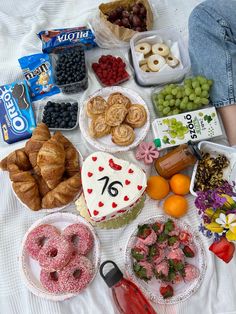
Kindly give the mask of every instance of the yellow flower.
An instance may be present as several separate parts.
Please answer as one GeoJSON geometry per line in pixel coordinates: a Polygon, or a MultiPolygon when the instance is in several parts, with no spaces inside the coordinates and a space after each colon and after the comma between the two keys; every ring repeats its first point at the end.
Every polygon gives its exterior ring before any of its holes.
{"type": "Polygon", "coordinates": [[[208,224],[205,225],[206,229],[207,229],[214,233],[222,233],[224,229],[224,228],[220,226],[221,225],[215,222],[210,222],[212,223],[208,224]]]}
{"type": "Polygon", "coordinates": [[[218,225],[225,229],[229,229],[228,230],[226,233],[226,237],[229,241],[233,241],[236,240],[236,214],[229,214],[226,216],[225,214],[221,213],[219,217],[215,221],[218,225]]]}

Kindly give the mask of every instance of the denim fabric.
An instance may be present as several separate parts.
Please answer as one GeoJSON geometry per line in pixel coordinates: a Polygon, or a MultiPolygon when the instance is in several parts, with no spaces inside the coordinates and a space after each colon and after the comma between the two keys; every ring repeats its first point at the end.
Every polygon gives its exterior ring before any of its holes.
{"type": "Polygon", "coordinates": [[[189,19],[189,50],[192,66],[193,75],[204,75],[208,78],[213,80],[214,82],[211,93],[211,98],[212,104],[216,107],[221,107],[227,105],[236,104],[236,0],[207,0],[196,7],[192,12],[189,19]]]}

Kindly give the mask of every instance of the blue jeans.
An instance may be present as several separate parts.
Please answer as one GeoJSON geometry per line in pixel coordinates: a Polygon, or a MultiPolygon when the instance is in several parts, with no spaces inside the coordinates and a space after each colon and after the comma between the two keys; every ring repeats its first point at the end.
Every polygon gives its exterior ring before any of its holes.
{"type": "Polygon", "coordinates": [[[212,79],[214,82],[211,92],[211,100],[213,105],[218,108],[223,106],[236,104],[236,0],[207,0],[196,7],[191,14],[189,20],[189,50],[192,66],[193,75],[203,75],[210,79],[212,79]]]}

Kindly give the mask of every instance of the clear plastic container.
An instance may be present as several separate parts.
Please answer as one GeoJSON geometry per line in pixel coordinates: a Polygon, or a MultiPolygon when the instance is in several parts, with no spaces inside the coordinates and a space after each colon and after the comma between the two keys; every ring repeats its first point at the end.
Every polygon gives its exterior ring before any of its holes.
{"type": "Polygon", "coordinates": [[[95,49],[97,50],[93,50],[93,54],[91,60],[89,59],[90,68],[91,70],[95,75],[98,81],[101,85],[101,86],[106,87],[119,85],[131,79],[133,75],[133,72],[126,58],[122,52],[117,49],[118,50],[112,49],[114,50],[100,49],[95,49]],[[126,64],[125,70],[128,74],[128,77],[117,81],[109,85],[102,82],[95,71],[92,66],[94,62],[95,63],[98,63],[101,56],[106,56],[110,55],[117,58],[121,58],[124,63],[126,64]]]}
{"type": "Polygon", "coordinates": [[[184,77],[190,70],[190,61],[187,48],[182,37],[179,33],[175,27],[171,27],[152,31],[138,33],[131,38],[130,43],[132,59],[136,77],[138,84],[144,86],[157,85],[161,85],[166,84],[172,82],[177,82],[181,81],[184,77]],[[175,56],[180,60],[180,66],[173,68],[168,67],[168,68],[162,71],[158,72],[150,72],[146,73],[140,69],[139,62],[136,56],[135,47],[136,43],[143,43],[146,42],[150,44],[154,44],[158,42],[168,43],[169,42],[177,42],[179,50],[179,56],[175,56]]]}
{"type": "MultiPolygon", "coordinates": [[[[79,102],[71,98],[60,98],[55,97],[51,98],[47,98],[43,100],[39,101],[36,102],[38,103],[33,103],[33,106],[36,114],[36,118],[37,124],[42,122],[43,118],[44,108],[49,101],[55,103],[55,102],[60,104],[65,103],[72,103],[70,104],[77,102],[77,103],[79,102]]],[[[77,128],[79,123],[79,103],[78,105],[77,116],[76,125],[71,128],[59,128],[61,127],[55,128],[50,128],[49,126],[49,130],[54,131],[59,131],[57,130],[64,131],[71,131],[77,128]]]]}
{"type": "Polygon", "coordinates": [[[57,49],[53,50],[53,51],[50,55],[52,63],[53,69],[53,74],[55,85],[56,85],[61,89],[64,94],[67,94],[78,93],[87,89],[88,87],[88,73],[85,54],[84,53],[85,61],[85,77],[81,80],[76,82],[65,84],[59,85],[61,84],[57,84],[57,78],[55,69],[56,67],[59,54],[64,53],[62,54],[70,53],[74,50],[75,51],[81,49],[82,45],[78,45],[80,46],[70,47],[61,47],[57,49]]]}

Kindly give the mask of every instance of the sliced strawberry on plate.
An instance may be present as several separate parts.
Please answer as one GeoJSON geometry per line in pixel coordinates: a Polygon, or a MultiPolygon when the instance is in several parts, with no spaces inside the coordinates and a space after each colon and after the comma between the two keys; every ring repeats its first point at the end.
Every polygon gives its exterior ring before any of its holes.
{"type": "Polygon", "coordinates": [[[184,245],[183,252],[184,253],[186,257],[193,258],[195,255],[194,251],[188,246],[186,245],[185,247],[184,245]]]}
{"type": "Polygon", "coordinates": [[[188,244],[190,241],[191,243],[191,238],[192,238],[190,234],[189,233],[185,231],[181,231],[179,235],[179,239],[181,243],[188,244]]]}
{"type": "Polygon", "coordinates": [[[164,285],[166,286],[161,286],[160,289],[160,293],[163,297],[164,299],[172,297],[174,293],[173,288],[171,285],[164,285]]]}
{"type": "Polygon", "coordinates": [[[209,250],[213,252],[218,258],[222,259],[225,263],[229,263],[230,261],[233,257],[235,249],[235,247],[233,243],[228,241],[227,239],[223,237],[218,241],[213,242],[211,246],[210,245],[209,250]]]}

